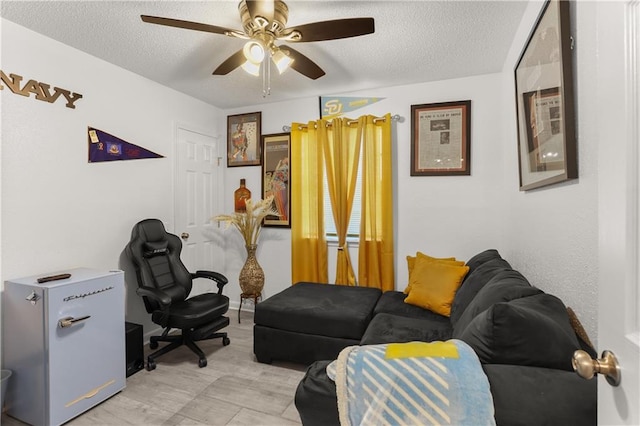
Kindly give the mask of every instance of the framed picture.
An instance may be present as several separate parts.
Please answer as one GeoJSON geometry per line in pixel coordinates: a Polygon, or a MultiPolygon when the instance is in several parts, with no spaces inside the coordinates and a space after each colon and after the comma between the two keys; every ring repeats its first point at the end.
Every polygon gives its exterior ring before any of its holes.
{"type": "Polygon", "coordinates": [[[577,152],[575,133],[572,64],[569,6],[569,1],[548,0],[545,4],[515,68],[516,105],[517,113],[519,169],[519,184],[521,192],[573,179],[578,177],[577,152]]]}
{"type": "Polygon", "coordinates": [[[227,167],[261,165],[261,112],[254,112],[245,114],[233,115],[227,117],[227,137],[228,141],[227,156],[227,167]]]}
{"type": "Polygon", "coordinates": [[[262,198],[265,199],[271,195],[274,197],[274,208],[279,212],[279,216],[268,216],[264,219],[263,226],[267,226],[290,227],[290,199],[289,164],[291,140],[290,133],[281,133],[277,134],[265,135],[262,138],[262,150],[263,154],[262,165],[262,198]]]}
{"type": "Polygon", "coordinates": [[[411,105],[411,176],[466,175],[470,175],[470,142],[471,100],[417,105],[411,105]]]}

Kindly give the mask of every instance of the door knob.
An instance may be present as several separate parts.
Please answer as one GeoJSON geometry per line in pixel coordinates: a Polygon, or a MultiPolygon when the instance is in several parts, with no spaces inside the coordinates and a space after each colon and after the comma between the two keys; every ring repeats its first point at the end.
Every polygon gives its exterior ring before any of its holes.
{"type": "Polygon", "coordinates": [[[185,232],[184,231],[181,235],[181,237],[183,240],[187,240],[189,237],[190,236],[189,233],[185,232]]]}
{"type": "Polygon", "coordinates": [[[618,386],[621,381],[621,370],[616,357],[611,351],[605,350],[602,354],[600,359],[595,360],[586,352],[582,350],[578,350],[574,352],[572,359],[572,365],[577,374],[586,379],[590,379],[597,374],[604,374],[608,383],[613,386],[618,386]]]}

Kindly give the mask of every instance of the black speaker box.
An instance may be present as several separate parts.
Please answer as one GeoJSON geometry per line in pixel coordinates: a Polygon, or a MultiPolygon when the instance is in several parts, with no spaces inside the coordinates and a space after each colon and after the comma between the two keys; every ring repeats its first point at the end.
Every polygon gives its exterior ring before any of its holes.
{"type": "Polygon", "coordinates": [[[125,322],[126,336],[126,377],[128,377],[144,368],[143,332],[143,329],[142,325],[128,322],[125,322]]]}

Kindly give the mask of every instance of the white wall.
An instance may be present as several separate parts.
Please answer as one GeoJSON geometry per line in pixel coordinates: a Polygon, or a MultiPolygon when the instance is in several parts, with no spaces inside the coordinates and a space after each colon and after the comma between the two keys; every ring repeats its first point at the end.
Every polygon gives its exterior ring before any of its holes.
{"type": "Polygon", "coordinates": [[[597,340],[598,244],[598,174],[596,128],[597,118],[593,107],[596,103],[594,73],[596,69],[594,16],[591,10],[594,3],[584,2],[571,3],[572,23],[576,47],[573,54],[575,75],[574,86],[576,105],[576,115],[579,179],[536,190],[522,192],[518,191],[517,138],[513,71],[543,3],[535,1],[530,3],[513,43],[503,74],[505,107],[502,125],[506,135],[502,149],[504,153],[504,186],[503,193],[508,207],[504,212],[504,257],[534,285],[561,298],[566,304],[574,309],[594,344],[597,340]]]}
{"type": "MultiPolygon", "coordinates": [[[[345,96],[380,97],[385,99],[364,109],[352,112],[349,116],[356,117],[366,113],[380,116],[388,112],[404,117],[404,122],[394,124],[396,140],[394,165],[397,174],[396,237],[396,289],[405,289],[408,277],[405,257],[420,251],[436,256],[454,256],[465,260],[487,248],[499,248],[501,239],[501,218],[503,214],[501,187],[503,176],[503,145],[501,127],[502,107],[500,93],[502,85],[500,73],[454,80],[339,94],[345,96]],[[410,177],[411,118],[410,105],[461,100],[471,99],[471,176],[410,177]]],[[[290,231],[286,229],[267,228],[261,238],[257,259],[266,271],[265,298],[291,285],[291,264],[290,231]]],[[[318,97],[224,111],[226,115],[262,111],[263,134],[282,132],[282,126],[297,122],[306,123],[319,117],[318,97]]],[[[232,211],[232,194],[239,184],[239,178],[245,178],[253,196],[261,197],[261,167],[233,167],[226,170],[225,207],[227,211],[232,211]]],[[[227,276],[235,283],[243,261],[228,261],[227,276]]],[[[219,126],[226,126],[226,117],[222,117],[219,126]]],[[[237,254],[244,259],[244,253],[239,249],[237,254]]],[[[240,238],[229,234],[229,238],[240,238]]]]}
{"type": "MultiPolygon", "coordinates": [[[[212,135],[218,135],[217,118],[222,114],[218,109],[26,29],[6,20],[2,20],[2,71],[23,76],[25,82],[31,78],[82,94],[83,98],[76,102],[76,109],[67,109],[61,101],[52,104],[13,94],[7,87],[0,92],[2,108],[2,281],[27,275],[40,274],[81,266],[107,270],[118,268],[120,254],[129,240],[132,226],[143,218],[156,217],[173,227],[173,203],[174,135],[176,123],[181,123],[204,129],[212,135]],[[95,127],[122,139],[166,156],[160,159],[88,163],[87,126],[95,127]]],[[[128,306],[128,320],[149,322],[138,297],[132,296],[128,302],[137,306],[128,306]]]]}

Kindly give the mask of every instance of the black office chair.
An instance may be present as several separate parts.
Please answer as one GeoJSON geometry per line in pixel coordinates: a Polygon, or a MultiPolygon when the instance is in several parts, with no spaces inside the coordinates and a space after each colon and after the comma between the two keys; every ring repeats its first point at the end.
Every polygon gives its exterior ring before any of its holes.
{"type": "Polygon", "coordinates": [[[138,285],[137,294],[143,297],[146,310],[152,315],[152,321],[165,328],[162,335],[150,337],[150,349],[158,349],[158,342],[171,342],[147,357],[147,370],[150,371],[156,368],[156,358],[184,344],[198,355],[200,368],[207,366],[207,359],[195,342],[208,339],[221,338],[224,347],[231,343],[226,333],[217,331],[229,325],[229,318],[224,316],[229,306],[229,298],[221,293],[228,279],[220,273],[200,270],[190,274],[180,259],[182,244],[179,238],[175,235],[167,233],[161,221],[156,219],[146,219],[136,224],[132,231],[131,240],[125,248],[125,253],[135,267],[138,285]],[[218,293],[206,293],[190,297],[193,278],[206,278],[217,282],[218,293]],[[181,335],[169,335],[170,330],[175,328],[182,331],[181,335]]]}

